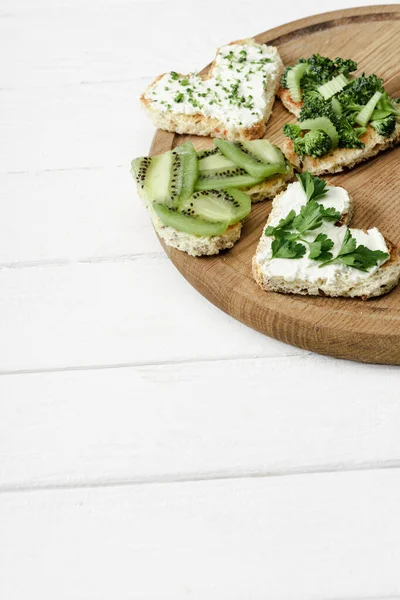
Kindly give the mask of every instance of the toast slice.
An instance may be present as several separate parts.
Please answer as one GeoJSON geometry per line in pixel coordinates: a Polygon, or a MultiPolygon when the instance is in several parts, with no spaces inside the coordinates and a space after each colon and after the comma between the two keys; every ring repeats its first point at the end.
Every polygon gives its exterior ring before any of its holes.
{"type": "MultiPolygon", "coordinates": [[[[389,148],[396,146],[400,141],[400,123],[396,123],[396,127],[392,135],[388,137],[381,136],[369,125],[365,134],[359,138],[365,144],[364,148],[336,148],[320,158],[315,158],[308,156],[301,157],[294,152],[293,145],[293,140],[286,138],[282,144],[281,148],[287,159],[295,166],[296,170],[303,172],[308,171],[313,175],[320,175],[337,173],[347,169],[353,168],[354,166],[375,156],[379,153],[389,148]]],[[[289,90],[280,87],[277,94],[284,106],[293,114],[298,118],[302,107],[302,102],[294,102],[290,95],[289,90]]]]}
{"type": "Polygon", "coordinates": [[[207,255],[214,255],[219,253],[220,251],[232,248],[235,243],[240,237],[242,226],[242,222],[240,221],[228,227],[222,234],[215,236],[199,236],[177,230],[171,227],[164,225],[151,206],[146,205],[154,228],[159,237],[168,245],[195,257],[207,255]]]}
{"type": "Polygon", "coordinates": [[[313,175],[334,174],[354,167],[354,166],[375,156],[386,149],[396,146],[400,141],[400,123],[397,123],[393,133],[390,137],[385,137],[378,134],[373,127],[367,125],[367,132],[359,138],[365,144],[364,148],[337,148],[331,151],[319,158],[314,158],[306,155],[301,157],[294,152],[293,145],[293,140],[288,138],[282,143],[281,148],[286,157],[295,167],[297,171],[303,172],[308,171],[313,175]]]}
{"type": "Polygon", "coordinates": [[[224,138],[232,141],[258,139],[264,135],[284,66],[276,47],[258,44],[252,39],[243,39],[219,48],[207,75],[201,76],[195,73],[183,75],[173,72],[160,75],[147,88],[140,99],[156,126],[161,129],[182,134],[188,134],[224,138]]]}
{"type": "MultiPolygon", "coordinates": [[[[321,275],[308,277],[300,270],[297,276],[290,275],[271,268],[271,261],[289,261],[294,264],[304,259],[271,259],[271,237],[266,235],[264,230],[252,262],[253,276],[258,285],[265,291],[273,291],[283,293],[291,293],[305,295],[323,295],[335,297],[360,297],[364,299],[380,296],[388,292],[398,284],[400,276],[400,259],[399,250],[395,245],[385,238],[375,229],[362,233],[373,235],[378,239],[382,239],[390,256],[384,263],[367,273],[342,265],[333,273],[326,273],[326,267],[321,269],[321,275]]],[[[285,215],[283,209],[285,191],[274,198],[271,213],[267,222],[266,227],[271,224],[276,225],[277,221],[285,215]]],[[[348,226],[351,220],[353,209],[353,200],[349,197],[349,204],[346,209],[342,211],[341,221],[338,225],[338,230],[343,226],[348,226]]],[[[353,234],[361,230],[350,230],[353,234]]],[[[292,186],[301,185],[296,183],[292,186]]]]}
{"type": "MultiPolygon", "coordinates": [[[[199,236],[179,231],[171,227],[164,225],[158,216],[149,204],[145,203],[149,213],[154,229],[161,239],[168,245],[185,252],[192,256],[213,255],[218,254],[220,251],[231,248],[240,237],[242,226],[242,221],[228,227],[221,235],[208,237],[204,236],[199,236]]],[[[272,198],[278,193],[286,188],[287,184],[293,177],[293,169],[286,175],[276,175],[265,181],[244,191],[250,196],[253,203],[272,198]]],[[[141,195],[141,190],[138,186],[138,194],[141,195]]]]}

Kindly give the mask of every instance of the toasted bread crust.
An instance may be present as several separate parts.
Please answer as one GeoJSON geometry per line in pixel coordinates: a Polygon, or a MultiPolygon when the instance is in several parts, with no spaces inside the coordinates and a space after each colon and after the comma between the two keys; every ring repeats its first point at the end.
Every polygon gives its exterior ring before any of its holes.
{"type": "Polygon", "coordinates": [[[303,103],[301,102],[294,102],[291,97],[288,89],[281,87],[278,90],[277,95],[287,110],[288,110],[297,117],[299,117],[300,113],[303,103]]]}
{"type": "MultiPolygon", "coordinates": [[[[259,139],[264,136],[266,129],[266,123],[270,116],[275,98],[275,93],[284,69],[284,67],[278,52],[275,48],[279,71],[273,83],[269,83],[270,89],[267,90],[267,97],[266,106],[264,112],[264,118],[250,127],[229,127],[218,119],[213,117],[208,117],[200,113],[190,115],[168,111],[160,111],[152,106],[151,100],[146,96],[151,89],[165,74],[159,75],[148,87],[139,99],[148,112],[155,126],[164,130],[181,134],[208,136],[222,138],[226,139],[230,141],[259,139]]],[[[220,48],[218,48],[215,58],[207,74],[201,77],[204,80],[211,78],[212,74],[220,48]]],[[[256,43],[251,39],[235,40],[227,45],[246,44],[250,45],[256,43]]],[[[179,74],[190,78],[190,74],[186,75],[179,74]]]]}
{"type": "MultiPolygon", "coordinates": [[[[262,267],[258,261],[258,257],[266,242],[266,237],[262,234],[255,254],[252,260],[252,273],[255,280],[262,290],[267,291],[305,295],[322,295],[334,297],[359,297],[364,300],[385,294],[398,284],[400,276],[400,260],[399,249],[391,242],[385,238],[386,244],[390,253],[390,258],[371,276],[349,288],[343,289],[328,285],[322,280],[318,282],[311,282],[306,280],[286,281],[283,276],[277,276],[269,277],[264,274],[262,267]]],[[[341,220],[341,225],[349,225],[353,212],[353,202],[350,197],[350,205],[347,213],[343,214],[341,220]]],[[[274,206],[266,223],[268,224],[274,212],[274,206]]],[[[280,194],[275,198],[274,203],[278,201],[280,194]]]]}
{"type": "Polygon", "coordinates": [[[199,236],[179,231],[163,224],[151,206],[146,206],[150,215],[154,229],[159,236],[167,245],[178,249],[187,253],[192,256],[216,255],[223,250],[231,248],[240,237],[242,226],[242,221],[228,227],[226,231],[217,236],[199,236]]]}

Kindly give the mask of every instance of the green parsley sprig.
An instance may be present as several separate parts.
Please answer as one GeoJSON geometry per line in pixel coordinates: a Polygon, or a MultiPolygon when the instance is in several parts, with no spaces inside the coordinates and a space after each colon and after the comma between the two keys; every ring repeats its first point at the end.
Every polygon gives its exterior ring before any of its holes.
{"type": "Polygon", "coordinates": [[[336,222],[340,220],[340,213],[333,208],[326,208],[314,200],[311,200],[301,207],[300,213],[296,215],[295,211],[291,210],[285,218],[280,220],[277,226],[274,227],[270,226],[266,228],[265,235],[276,237],[271,246],[273,258],[300,258],[305,255],[306,248],[304,244],[308,245],[310,250],[310,257],[319,260],[326,260],[332,257],[328,250],[333,246],[333,242],[327,238],[326,234],[319,234],[312,243],[303,237],[308,233],[322,226],[324,220],[336,222]],[[285,252],[285,256],[282,256],[282,252],[285,252]]]}
{"type": "Polygon", "coordinates": [[[299,181],[307,198],[307,203],[311,200],[316,200],[321,198],[327,194],[328,190],[327,185],[325,181],[316,176],[312,176],[307,170],[307,172],[301,173],[296,174],[297,178],[299,181]]]}
{"type": "Polygon", "coordinates": [[[365,272],[370,268],[389,258],[389,254],[379,250],[372,250],[363,245],[357,245],[356,239],[352,235],[350,229],[347,229],[341,248],[337,256],[326,261],[321,264],[320,268],[329,264],[340,263],[365,272]]]}

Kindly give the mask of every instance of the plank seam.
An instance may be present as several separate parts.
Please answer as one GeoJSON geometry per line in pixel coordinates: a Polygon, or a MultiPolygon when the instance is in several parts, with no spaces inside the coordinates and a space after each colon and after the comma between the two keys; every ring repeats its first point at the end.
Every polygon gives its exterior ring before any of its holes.
{"type": "Polygon", "coordinates": [[[0,263],[0,270],[15,269],[20,269],[36,267],[43,267],[66,266],[81,264],[95,264],[110,263],[133,262],[144,258],[154,260],[162,260],[164,261],[168,259],[167,255],[162,251],[158,252],[151,252],[117,255],[112,255],[100,257],[89,257],[75,260],[61,259],[49,260],[27,261],[0,263]]]}
{"type": "Polygon", "coordinates": [[[37,369],[0,370],[0,376],[42,374],[75,371],[84,371],[135,368],[152,367],[158,367],[190,364],[207,363],[220,361],[229,362],[255,360],[276,360],[298,358],[302,359],[306,356],[314,354],[313,352],[304,351],[301,353],[297,353],[281,355],[265,356],[251,356],[245,355],[231,356],[179,359],[151,362],[143,361],[98,365],[84,365],[56,367],[37,369]]]}
{"type": "Polygon", "coordinates": [[[398,469],[400,474],[400,459],[394,460],[348,464],[311,465],[307,467],[277,470],[272,469],[265,471],[251,471],[231,473],[217,472],[201,473],[193,475],[189,474],[175,474],[135,478],[85,482],[81,481],[61,483],[18,485],[0,485],[0,494],[28,492],[82,489],[110,488],[119,487],[130,487],[146,485],[153,485],[212,482],[232,480],[255,479],[325,474],[336,474],[367,471],[377,471],[398,469]]]}

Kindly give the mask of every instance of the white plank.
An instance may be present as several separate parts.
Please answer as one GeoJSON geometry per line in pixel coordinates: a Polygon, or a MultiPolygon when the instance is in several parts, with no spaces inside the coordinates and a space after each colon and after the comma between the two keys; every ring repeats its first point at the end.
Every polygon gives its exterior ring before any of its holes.
{"type": "Polygon", "coordinates": [[[251,330],[218,310],[188,284],[163,254],[154,258],[138,258],[124,262],[84,263],[28,268],[0,268],[0,313],[6,317],[2,319],[0,334],[0,371],[110,365],[130,363],[165,362],[206,358],[270,355],[291,355],[301,353],[297,349],[281,344],[251,330]]]}
{"type": "Polygon", "coordinates": [[[400,592],[400,471],[394,470],[370,472],[175,484],[17,494],[5,494],[0,497],[0,528],[3,540],[0,546],[0,594],[8,600],[20,600],[40,591],[40,600],[107,600],[111,598],[151,600],[167,599],[222,600],[263,600],[271,597],[277,600],[398,599],[400,592]]]}
{"type": "Polygon", "coordinates": [[[340,470],[400,465],[400,442],[398,431],[400,404],[394,391],[398,380],[397,368],[356,364],[321,357],[300,355],[293,358],[223,361],[117,369],[4,376],[0,380],[0,490],[16,488],[178,480],[328,470],[340,470]],[[352,391],[356,379],[357,389],[352,391]]]}
{"type": "MultiPolygon", "coordinates": [[[[229,20],[224,2],[202,1],[202,11],[196,10],[196,30],[202,34],[192,35],[195,4],[186,0],[171,2],[102,2],[74,0],[67,3],[51,1],[19,2],[15,0],[3,0],[2,9],[7,12],[4,19],[0,19],[0,37],[3,47],[8,51],[0,55],[0,65],[2,76],[1,87],[45,86],[68,83],[112,81],[142,76],[151,76],[174,68],[182,72],[189,72],[202,67],[211,62],[215,49],[225,42],[259,33],[261,27],[273,27],[285,21],[288,15],[268,10],[267,22],[260,24],[260,13],[265,7],[263,0],[252,1],[250,10],[243,11],[242,3],[236,0],[229,3],[229,20]],[[7,58],[13,56],[12,65],[7,58]]],[[[313,11],[292,1],[288,12],[293,19],[304,16],[313,11]]],[[[335,5],[350,5],[348,0],[335,5]]]]}
{"type": "Polygon", "coordinates": [[[147,152],[154,132],[151,122],[141,110],[139,97],[150,79],[106,84],[100,86],[86,85],[30,89],[28,94],[25,90],[3,90],[0,94],[1,103],[0,122],[0,173],[15,172],[35,172],[40,170],[97,167],[129,166],[130,159],[147,152]]]}
{"type": "MultiPolygon", "coordinates": [[[[190,72],[211,62],[215,49],[224,43],[252,35],[285,22],[326,10],[332,10],[359,5],[359,0],[337,0],[324,3],[323,8],[315,2],[297,2],[289,0],[281,7],[277,6],[265,13],[265,0],[252,0],[244,11],[242,1],[230,0],[228,11],[225,2],[202,0],[202,10],[196,10],[197,5],[187,0],[176,0],[172,2],[137,1],[99,2],[95,0],[70,0],[66,2],[47,0],[2,0],[0,16],[0,38],[5,51],[0,55],[1,87],[45,86],[68,83],[112,81],[141,76],[151,76],[172,69],[182,72],[190,72]],[[196,34],[193,35],[194,17],[196,34]],[[12,64],[8,57],[13,56],[12,64]]],[[[389,4],[388,0],[374,0],[374,4],[389,4]]]]}
{"type": "Polygon", "coordinates": [[[0,203],[2,214],[8,217],[0,219],[0,266],[4,264],[67,261],[94,259],[147,253],[163,253],[146,211],[138,196],[128,166],[111,169],[90,169],[42,172],[35,174],[24,173],[0,176],[0,203]]]}

